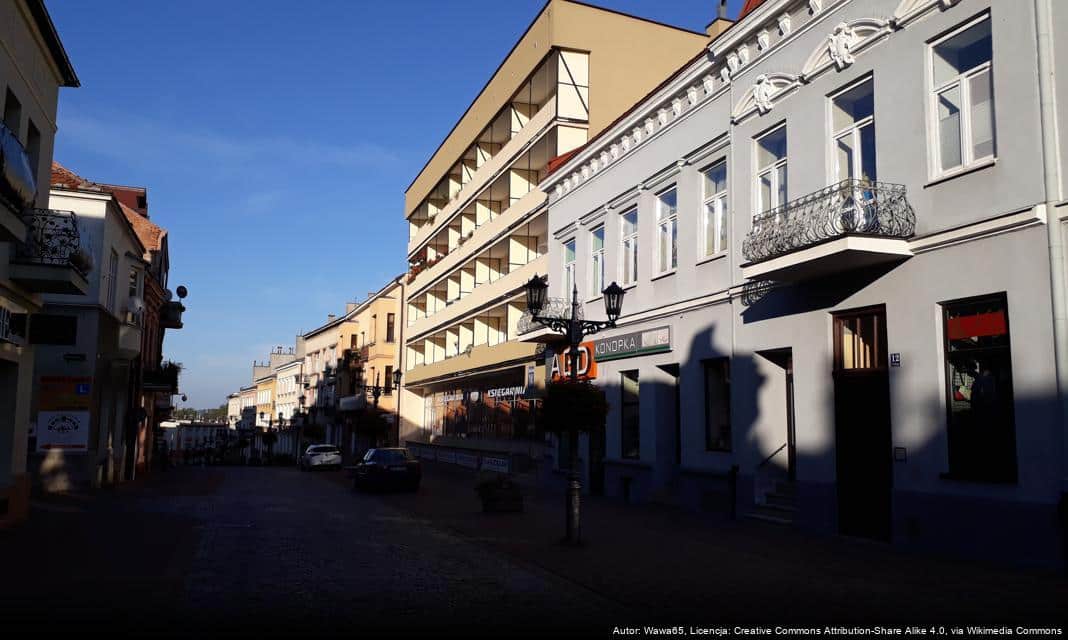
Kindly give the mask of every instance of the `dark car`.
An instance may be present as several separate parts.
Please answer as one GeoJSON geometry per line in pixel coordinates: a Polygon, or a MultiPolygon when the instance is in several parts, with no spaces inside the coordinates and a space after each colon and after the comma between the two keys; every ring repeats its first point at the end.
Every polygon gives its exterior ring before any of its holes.
{"type": "Polygon", "coordinates": [[[393,488],[411,491],[418,490],[421,478],[421,467],[419,462],[407,448],[379,448],[369,449],[354,469],[354,483],[357,488],[378,488],[382,489],[393,488]]]}

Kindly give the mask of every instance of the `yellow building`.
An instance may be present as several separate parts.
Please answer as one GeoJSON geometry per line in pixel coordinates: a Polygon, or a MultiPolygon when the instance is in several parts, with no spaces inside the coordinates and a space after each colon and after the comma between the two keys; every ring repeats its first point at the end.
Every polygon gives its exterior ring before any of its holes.
{"type": "Polygon", "coordinates": [[[538,345],[516,341],[523,305],[522,286],[532,275],[548,273],[546,197],[537,187],[554,159],[583,145],[684,63],[702,53],[709,40],[729,24],[721,19],[710,25],[707,33],[697,33],[567,0],[549,1],[416,177],[405,193],[405,216],[409,224],[409,274],[406,280],[404,375],[401,409],[401,439],[527,450],[539,457],[529,444],[544,441],[536,419],[536,388],[540,385],[538,345]]]}
{"type": "Polygon", "coordinates": [[[256,407],[255,426],[262,427],[274,426],[277,420],[275,413],[276,376],[273,372],[255,380],[256,390],[256,407]]]}

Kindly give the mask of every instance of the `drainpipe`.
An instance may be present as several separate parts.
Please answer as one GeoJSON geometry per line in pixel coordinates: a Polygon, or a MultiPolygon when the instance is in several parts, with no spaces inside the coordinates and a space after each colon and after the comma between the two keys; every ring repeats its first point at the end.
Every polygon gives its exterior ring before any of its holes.
{"type": "Polygon", "coordinates": [[[406,326],[406,319],[405,315],[407,303],[405,291],[407,272],[398,279],[400,286],[399,298],[400,302],[398,330],[396,343],[398,352],[397,357],[397,365],[402,373],[401,383],[395,390],[395,409],[397,436],[397,446],[404,446],[400,439],[402,420],[401,406],[403,395],[401,390],[404,382],[406,355],[405,330],[406,326]]]}
{"type": "MultiPolygon", "coordinates": [[[[1062,458],[1061,463],[1062,485],[1059,509],[1065,555],[1068,556],[1068,311],[1063,230],[1056,212],[1056,204],[1061,200],[1058,134],[1052,28],[1052,0],[1035,0],[1035,9],[1040,117],[1047,239],[1049,248],[1051,296],[1053,312],[1054,347],[1056,370],[1057,393],[1060,409],[1060,425],[1062,432],[1062,458]]],[[[1068,558],[1064,561],[1068,569],[1068,558]]]]}

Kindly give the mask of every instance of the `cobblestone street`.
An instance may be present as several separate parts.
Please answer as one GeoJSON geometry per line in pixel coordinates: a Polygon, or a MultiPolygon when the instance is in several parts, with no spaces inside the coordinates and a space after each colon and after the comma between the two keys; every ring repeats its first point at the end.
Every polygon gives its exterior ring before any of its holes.
{"type": "Polygon", "coordinates": [[[289,468],[192,468],[159,475],[148,484],[86,499],[51,499],[37,504],[29,525],[0,537],[3,566],[13,567],[25,580],[5,581],[0,615],[20,627],[51,630],[95,620],[114,630],[187,629],[192,625],[208,632],[298,628],[309,634],[352,634],[357,630],[411,631],[419,628],[485,630],[506,622],[510,629],[574,629],[612,618],[613,606],[584,589],[539,570],[518,565],[503,556],[432,527],[389,506],[387,497],[355,493],[323,474],[303,474],[289,468]],[[121,531],[138,531],[138,535],[119,538],[121,531]]]}

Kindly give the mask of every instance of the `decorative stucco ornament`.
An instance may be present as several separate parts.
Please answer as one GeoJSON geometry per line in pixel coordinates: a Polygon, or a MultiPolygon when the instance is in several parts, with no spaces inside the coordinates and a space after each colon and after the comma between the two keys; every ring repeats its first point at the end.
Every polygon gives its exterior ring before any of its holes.
{"type": "Polygon", "coordinates": [[[771,110],[773,105],[771,97],[775,90],[767,75],[761,74],[756,79],[753,89],[753,97],[754,103],[760,113],[763,114],[771,110]]]}
{"type": "Polygon", "coordinates": [[[839,23],[828,37],[828,52],[837,69],[840,71],[855,62],[855,58],[851,52],[852,47],[856,45],[859,39],[854,29],[843,23],[839,23]]]}

